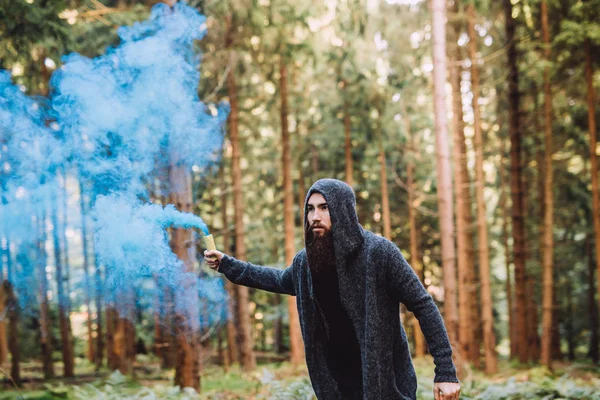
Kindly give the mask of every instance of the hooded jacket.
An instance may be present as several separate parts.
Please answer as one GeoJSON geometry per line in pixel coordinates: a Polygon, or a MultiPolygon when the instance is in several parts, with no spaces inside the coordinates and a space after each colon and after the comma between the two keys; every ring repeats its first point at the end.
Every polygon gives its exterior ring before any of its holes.
{"type": "MultiPolygon", "coordinates": [[[[356,211],[356,199],[353,191],[346,183],[333,179],[323,179],[316,182],[307,193],[304,208],[304,225],[307,226],[307,201],[313,193],[321,193],[327,202],[331,220],[341,302],[352,322],[360,348],[363,380],[363,399],[370,400],[416,399],[417,381],[411,358],[406,334],[401,324],[399,303],[403,303],[418,319],[436,366],[434,382],[458,382],[452,358],[452,351],[446,330],[437,306],[399,250],[393,243],[364,229],[359,223],[356,211]]],[[[320,321],[320,311],[313,292],[312,279],[307,260],[306,250],[302,249],[295,256],[291,266],[285,269],[263,267],[240,261],[225,254],[218,270],[234,283],[273,292],[296,296],[296,300],[304,343],[307,366],[314,390],[319,400],[333,400],[342,398],[326,362],[326,336],[320,321]]]]}

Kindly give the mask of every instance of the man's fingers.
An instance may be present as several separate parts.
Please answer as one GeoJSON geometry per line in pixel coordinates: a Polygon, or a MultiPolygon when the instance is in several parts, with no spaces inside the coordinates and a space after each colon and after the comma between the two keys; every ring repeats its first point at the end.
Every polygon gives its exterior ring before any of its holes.
{"type": "Polygon", "coordinates": [[[208,254],[207,255],[208,251],[205,251],[205,255],[204,260],[210,268],[214,270],[218,269],[220,263],[217,257],[215,256],[210,256],[212,255],[208,254]]]}
{"type": "Polygon", "coordinates": [[[434,400],[442,400],[440,396],[440,391],[436,388],[434,388],[434,400]]]}

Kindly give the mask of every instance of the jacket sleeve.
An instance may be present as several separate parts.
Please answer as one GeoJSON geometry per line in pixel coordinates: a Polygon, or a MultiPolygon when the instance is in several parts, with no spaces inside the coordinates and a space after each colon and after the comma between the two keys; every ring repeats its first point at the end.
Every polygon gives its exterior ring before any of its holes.
{"type": "Polygon", "coordinates": [[[434,382],[458,382],[456,371],[452,358],[452,349],[442,317],[430,294],[426,290],[413,270],[395,244],[389,243],[388,255],[389,259],[388,279],[389,289],[394,299],[404,304],[409,311],[413,312],[419,323],[428,345],[436,366],[434,382]]]}
{"type": "Polygon", "coordinates": [[[230,256],[224,255],[221,261],[218,271],[224,274],[232,283],[277,293],[296,296],[293,281],[293,275],[294,263],[286,269],[280,269],[254,265],[247,262],[240,261],[230,256]]]}

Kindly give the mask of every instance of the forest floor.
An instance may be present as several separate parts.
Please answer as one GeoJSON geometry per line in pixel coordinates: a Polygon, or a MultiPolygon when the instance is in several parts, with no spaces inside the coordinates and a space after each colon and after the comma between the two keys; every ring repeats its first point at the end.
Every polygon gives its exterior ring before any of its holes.
{"type": "MultiPolygon", "coordinates": [[[[161,371],[157,362],[149,358],[138,360],[135,371],[135,378],[126,377],[117,372],[113,373],[106,371],[95,372],[92,365],[81,359],[77,366],[78,375],[74,378],[44,381],[41,376],[41,365],[32,363],[24,363],[22,367],[23,387],[17,391],[7,379],[0,379],[0,400],[16,399],[41,400],[66,399],[97,400],[138,399],[142,400],[165,399],[232,400],[236,399],[265,400],[315,399],[305,366],[295,368],[287,363],[260,364],[253,373],[242,373],[237,367],[225,372],[221,366],[206,366],[201,378],[202,390],[201,395],[188,391],[182,392],[172,386],[173,371],[161,371]]],[[[541,367],[527,368],[500,362],[499,373],[489,377],[473,369],[466,369],[462,381],[462,399],[493,400],[559,399],[580,400],[600,400],[600,367],[589,364],[575,363],[556,363],[553,373],[541,367]]],[[[414,360],[419,381],[418,400],[432,399],[433,375],[434,366],[431,357],[414,360]]],[[[0,370],[0,374],[5,374],[6,370],[0,370]]],[[[57,376],[62,372],[57,368],[57,376]]]]}

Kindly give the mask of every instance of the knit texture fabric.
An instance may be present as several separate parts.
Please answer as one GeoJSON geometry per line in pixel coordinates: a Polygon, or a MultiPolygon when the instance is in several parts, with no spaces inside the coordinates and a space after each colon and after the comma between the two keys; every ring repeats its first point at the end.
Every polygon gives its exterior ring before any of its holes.
{"type": "MultiPolygon", "coordinates": [[[[436,367],[434,382],[458,382],[455,367],[452,361],[452,351],[446,330],[437,306],[399,250],[393,243],[364,229],[359,223],[356,211],[356,199],[353,191],[346,183],[332,179],[323,179],[316,182],[307,193],[304,211],[304,219],[306,228],[307,201],[314,192],[321,193],[327,202],[331,219],[340,295],[343,306],[353,324],[360,347],[363,383],[363,399],[373,400],[416,399],[417,381],[411,358],[406,334],[401,324],[399,304],[403,303],[417,318],[427,342],[436,367]]],[[[286,269],[280,269],[258,266],[227,256],[223,257],[218,270],[234,283],[278,293],[294,295],[296,299],[310,378],[317,397],[321,400],[343,399],[326,361],[326,335],[320,322],[322,317],[316,303],[306,252],[303,248],[295,257],[291,266],[286,269]]]]}

